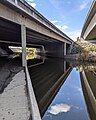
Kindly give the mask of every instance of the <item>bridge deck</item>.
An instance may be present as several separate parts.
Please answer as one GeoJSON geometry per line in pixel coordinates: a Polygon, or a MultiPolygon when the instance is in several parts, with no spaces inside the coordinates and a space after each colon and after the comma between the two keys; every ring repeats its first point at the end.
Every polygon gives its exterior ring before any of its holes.
{"type": "Polygon", "coordinates": [[[25,27],[28,28],[42,34],[55,39],[55,40],[57,39],[58,41],[65,42],[71,44],[72,42],[72,40],[65,34],[61,31],[49,21],[37,11],[33,8],[26,2],[23,0],[16,0],[18,2],[15,2],[15,0],[5,0],[7,1],[0,1],[0,18],[4,18],[5,19],[13,22],[19,25],[25,24],[23,25],[27,26],[25,27]]]}

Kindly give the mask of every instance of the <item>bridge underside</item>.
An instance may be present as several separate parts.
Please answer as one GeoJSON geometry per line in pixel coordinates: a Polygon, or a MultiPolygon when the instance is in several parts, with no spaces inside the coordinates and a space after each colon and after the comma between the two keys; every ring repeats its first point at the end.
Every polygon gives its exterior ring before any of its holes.
{"type": "MultiPolygon", "coordinates": [[[[66,54],[66,46],[68,46],[68,48],[70,44],[65,45],[67,44],[65,43],[64,45],[64,42],[59,41],[50,37],[46,36],[31,29],[27,28],[26,29],[26,46],[30,47],[41,48],[43,46],[45,51],[46,52],[44,52],[46,56],[57,57],[64,57],[64,54],[66,54]],[[64,48],[65,46],[65,50],[64,52],[64,48]]],[[[11,22],[2,18],[0,18],[0,45],[5,46],[22,46],[21,33],[21,25],[11,22]]]]}
{"type": "Polygon", "coordinates": [[[93,1],[90,7],[88,14],[87,14],[85,22],[81,33],[81,38],[83,38],[83,39],[88,41],[91,42],[96,42],[96,1],[94,0],[93,1]]]}
{"type": "Polygon", "coordinates": [[[90,32],[86,38],[86,39],[90,41],[90,40],[94,40],[96,43],[96,26],[94,26],[94,27],[90,32]]]}

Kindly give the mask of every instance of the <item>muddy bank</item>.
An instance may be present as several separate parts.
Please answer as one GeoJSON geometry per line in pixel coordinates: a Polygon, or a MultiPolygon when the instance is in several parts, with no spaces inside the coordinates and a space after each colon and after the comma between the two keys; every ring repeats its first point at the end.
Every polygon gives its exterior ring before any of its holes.
{"type": "Polygon", "coordinates": [[[23,69],[21,66],[21,62],[17,59],[11,60],[13,59],[8,59],[0,58],[0,95],[2,93],[7,86],[12,80],[12,79],[14,76],[16,74],[23,69]]]}

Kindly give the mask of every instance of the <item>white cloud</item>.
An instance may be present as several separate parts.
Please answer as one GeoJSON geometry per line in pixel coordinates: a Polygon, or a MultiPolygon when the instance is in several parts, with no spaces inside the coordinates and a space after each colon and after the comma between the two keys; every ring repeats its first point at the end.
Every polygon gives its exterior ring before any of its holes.
{"type": "Polygon", "coordinates": [[[52,106],[50,110],[48,112],[54,115],[56,115],[63,112],[67,112],[70,111],[71,108],[72,107],[66,104],[57,104],[53,106],[52,106]]]}
{"type": "Polygon", "coordinates": [[[77,37],[80,37],[81,31],[79,30],[75,30],[77,31],[67,32],[66,33],[69,37],[75,41],[77,40],[77,37]]]}
{"type": "Polygon", "coordinates": [[[33,2],[35,0],[28,0],[28,2],[33,2]]]}
{"type": "Polygon", "coordinates": [[[81,88],[77,88],[78,91],[82,93],[82,89],[81,88]]]}
{"type": "Polygon", "coordinates": [[[64,30],[68,28],[68,26],[67,25],[63,25],[62,28],[64,30]]]}
{"type": "Polygon", "coordinates": [[[36,7],[36,2],[35,4],[34,0],[26,0],[28,3],[29,4],[34,8],[36,7]]]}
{"type": "Polygon", "coordinates": [[[36,3],[27,2],[34,8],[36,7],[36,3]]]}
{"type": "Polygon", "coordinates": [[[63,26],[59,25],[55,25],[56,27],[60,29],[60,30],[64,32],[64,30],[68,29],[68,26],[66,25],[61,25],[63,26]]]}
{"type": "Polygon", "coordinates": [[[50,22],[54,24],[60,22],[57,20],[50,20],[50,22]]]}
{"type": "MultiPolygon", "coordinates": [[[[77,40],[77,37],[80,37],[81,31],[82,30],[69,31],[67,30],[66,32],[66,29],[70,28],[66,25],[59,25],[55,24],[55,26],[67,35],[72,39],[75,41],[77,40]]],[[[57,20],[53,22],[55,23],[59,21],[57,21],[57,20]]]]}
{"type": "Polygon", "coordinates": [[[85,1],[81,4],[80,5],[79,10],[81,11],[86,8],[89,2],[89,0],[83,0],[85,1]]]}
{"type": "Polygon", "coordinates": [[[63,28],[59,25],[54,25],[59,29],[63,28]]]}

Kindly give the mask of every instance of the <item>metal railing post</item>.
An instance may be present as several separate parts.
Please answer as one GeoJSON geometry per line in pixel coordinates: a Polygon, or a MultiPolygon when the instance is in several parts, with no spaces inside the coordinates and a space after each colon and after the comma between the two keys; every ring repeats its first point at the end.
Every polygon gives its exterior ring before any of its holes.
{"type": "Polygon", "coordinates": [[[26,29],[25,25],[21,25],[21,36],[22,48],[22,66],[26,66],[27,65],[26,58],[26,29]]]}
{"type": "Polygon", "coordinates": [[[64,43],[64,57],[66,54],[66,43],[64,43]]]}

